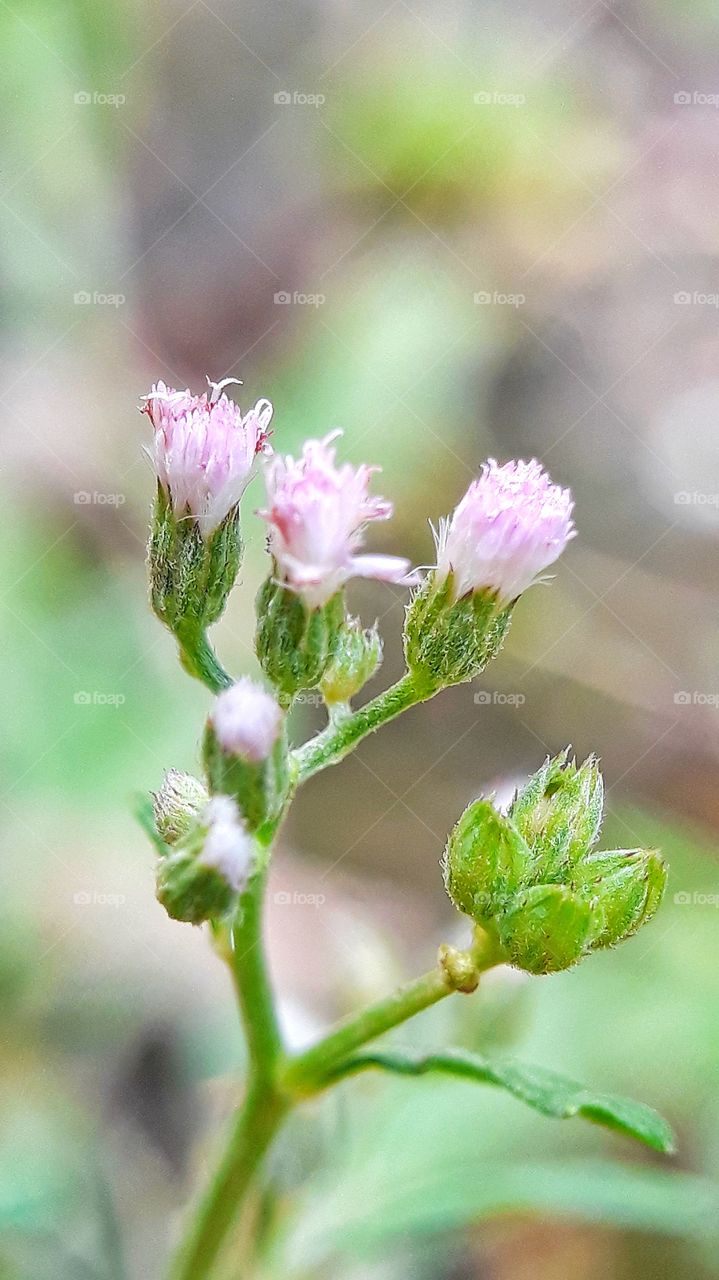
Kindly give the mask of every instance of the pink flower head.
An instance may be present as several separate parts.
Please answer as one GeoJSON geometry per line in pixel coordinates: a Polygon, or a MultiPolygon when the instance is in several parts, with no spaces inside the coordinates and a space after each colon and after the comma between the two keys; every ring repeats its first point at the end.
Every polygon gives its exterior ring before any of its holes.
{"type": "Polygon", "coordinates": [[[253,841],[243,824],[236,801],[231,796],[217,795],[210,800],[204,809],[201,820],[206,826],[207,832],[200,858],[201,863],[216,870],[234,891],[240,891],[247,882],[252,867],[254,852],[253,841]]]}
{"type": "Polygon", "coordinates": [[[389,555],[358,555],[354,553],[361,544],[363,527],[370,521],[389,519],[393,506],[384,499],[370,496],[368,490],[374,468],[363,464],[356,468],[348,463],[337,467],[332,442],[341,432],[334,432],[323,439],[306,441],[300,458],[274,456],[265,469],[269,509],[260,513],[270,524],[270,547],[285,585],[300,594],[311,609],[321,606],[351,577],[358,576],[393,582],[408,581],[409,561],[389,555]]]}
{"type": "Polygon", "coordinates": [[[572,520],[573,503],[570,490],[554,485],[538,461],[513,461],[501,466],[492,458],[483,466],[481,475],[472,483],[452,515],[441,522],[437,542],[439,575],[455,574],[455,594],[458,599],[470,592],[488,590],[496,592],[502,604],[508,604],[535,582],[544,569],[556,561],[575,532],[572,520]]]}
{"type": "Polygon", "coordinates": [[[276,700],[259,685],[245,676],[218,695],[210,717],[217,740],[223,752],[240,757],[251,762],[260,762],[269,756],[280,732],[282,719],[282,712],[276,700]]]}
{"type": "Polygon", "coordinates": [[[189,390],[176,391],[159,382],[152,387],[143,407],[155,430],[153,462],[159,480],[168,495],[175,515],[179,517],[189,514],[197,521],[203,538],[209,537],[240,500],[249,479],[255,455],[266,447],[267,433],[273,410],[269,400],[259,400],[244,417],[239,407],[224,394],[223,387],[236,379],[226,379],[219,383],[209,383],[209,391],[200,396],[193,396],[189,390]]]}

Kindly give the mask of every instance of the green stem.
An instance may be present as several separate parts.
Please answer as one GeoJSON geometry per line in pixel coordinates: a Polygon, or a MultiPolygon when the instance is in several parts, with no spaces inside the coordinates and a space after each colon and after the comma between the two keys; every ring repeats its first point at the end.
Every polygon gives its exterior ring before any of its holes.
{"type": "Polygon", "coordinates": [[[211,691],[216,694],[229,687],[233,682],[232,678],[223,668],[207,638],[206,631],[199,629],[185,630],[177,634],[181,663],[186,671],[206,685],[211,691]]]}
{"type": "MultiPolygon", "coordinates": [[[[169,1280],[204,1280],[212,1274],[213,1267],[227,1233],[236,1217],[244,1197],[260,1164],[288,1109],[288,1102],[269,1086],[256,1080],[250,1084],[244,1104],[238,1115],[229,1142],[213,1180],[201,1203],[191,1230],[175,1258],[169,1280]]],[[[238,1269],[238,1276],[244,1274],[238,1269]]]]}
{"type": "Polygon", "coordinates": [[[329,726],[321,733],[292,754],[298,771],[298,781],[302,782],[324,768],[340,761],[357,745],[360,740],[417,703],[431,698],[438,690],[436,686],[421,682],[408,672],[396,683],[363,707],[329,726]]]}
{"type": "Polygon", "coordinates": [[[282,1049],[281,1037],[265,955],[262,934],[262,912],[267,870],[266,864],[258,870],[240,899],[237,916],[231,930],[231,949],[229,960],[244,1025],[250,1059],[255,1073],[262,1080],[271,1080],[282,1049]]]}
{"type": "Polygon", "coordinates": [[[478,985],[480,974],[500,962],[502,958],[494,941],[486,935],[480,935],[468,951],[459,951],[447,946],[440,948],[437,966],[429,972],[401,987],[360,1012],[346,1019],[322,1041],[289,1061],[281,1077],[283,1087],[301,1096],[315,1092],[326,1085],[335,1069],[355,1050],[455,992],[471,993],[478,985]]]}

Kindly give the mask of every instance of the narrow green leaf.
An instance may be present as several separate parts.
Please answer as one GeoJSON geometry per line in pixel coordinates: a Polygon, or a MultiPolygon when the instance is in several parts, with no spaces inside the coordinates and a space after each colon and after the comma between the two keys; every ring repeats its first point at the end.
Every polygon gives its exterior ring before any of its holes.
{"type": "Polygon", "coordinates": [[[614,1095],[595,1092],[547,1069],[510,1060],[489,1061],[478,1054],[459,1050],[449,1050],[440,1053],[424,1055],[398,1051],[376,1051],[359,1054],[347,1060],[334,1074],[335,1079],[372,1068],[414,1076],[438,1072],[500,1087],[542,1114],[555,1118],[570,1118],[577,1115],[640,1140],[657,1151],[670,1154],[674,1149],[674,1139],[670,1127],[656,1111],[647,1105],[614,1095]]]}

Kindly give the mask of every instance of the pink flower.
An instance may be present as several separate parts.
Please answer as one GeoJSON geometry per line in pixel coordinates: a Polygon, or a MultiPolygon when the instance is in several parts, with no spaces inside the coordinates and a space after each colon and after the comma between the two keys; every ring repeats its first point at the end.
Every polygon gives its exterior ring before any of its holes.
{"type": "Polygon", "coordinates": [[[240,757],[252,762],[260,762],[269,756],[280,732],[283,714],[275,699],[251,679],[244,677],[218,695],[210,717],[217,740],[223,752],[240,757]]]}
{"type": "Polygon", "coordinates": [[[362,541],[362,530],[369,521],[388,519],[392,513],[392,504],[367,492],[374,467],[335,464],[335,449],[329,446],[341,432],[334,432],[323,439],[306,441],[300,460],[275,455],[265,468],[269,508],[260,513],[270,524],[270,547],[285,585],[301,594],[310,609],[322,606],[350,577],[359,576],[393,582],[408,582],[409,561],[394,556],[354,554],[362,541]]]}
{"type": "Polygon", "coordinates": [[[538,461],[513,461],[501,466],[491,459],[483,466],[481,475],[471,485],[452,515],[441,522],[437,542],[438,557],[437,574],[443,577],[453,572],[455,597],[459,598],[471,592],[485,590],[496,592],[502,605],[509,603],[535,582],[544,569],[556,561],[575,532],[572,520],[573,503],[570,490],[554,485],[538,461]]]}
{"type": "Polygon", "coordinates": [[[236,801],[229,796],[217,795],[210,800],[204,809],[201,821],[207,826],[207,833],[200,858],[201,863],[216,870],[234,891],[240,891],[247,882],[253,864],[254,848],[252,839],[243,824],[236,801]]]}
{"type": "Polygon", "coordinates": [[[175,391],[159,381],[150,391],[143,408],[155,430],[153,462],[159,480],[168,495],[175,515],[181,517],[189,513],[198,523],[202,536],[207,539],[239,502],[249,479],[255,455],[265,448],[273,408],[269,401],[261,400],[243,417],[241,409],[224,394],[223,387],[236,379],[226,379],[219,383],[209,383],[209,392],[195,397],[189,390],[175,391]]]}

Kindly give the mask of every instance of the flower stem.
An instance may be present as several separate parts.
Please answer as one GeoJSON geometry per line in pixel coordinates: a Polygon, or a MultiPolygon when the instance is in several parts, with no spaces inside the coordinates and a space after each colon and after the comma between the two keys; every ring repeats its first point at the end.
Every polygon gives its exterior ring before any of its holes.
{"type": "Polygon", "coordinates": [[[469,993],[476,989],[481,974],[501,961],[502,957],[494,941],[483,934],[465,953],[446,946],[441,947],[436,967],[347,1019],[318,1044],[289,1061],[281,1077],[281,1086],[301,1097],[318,1091],[330,1083],[333,1072],[355,1050],[454,992],[469,993]]]}
{"type": "Polygon", "coordinates": [[[182,632],[177,634],[181,663],[188,673],[201,681],[212,692],[216,694],[229,687],[233,682],[231,677],[222,666],[207,638],[206,630],[194,628],[190,630],[185,628],[182,632]]]}
{"type": "Polygon", "coordinates": [[[431,698],[438,691],[438,687],[419,680],[408,671],[395,684],[358,710],[329,725],[325,730],[292,754],[297,768],[299,782],[305,781],[319,771],[340,761],[357,745],[360,740],[417,703],[431,698]]]}

